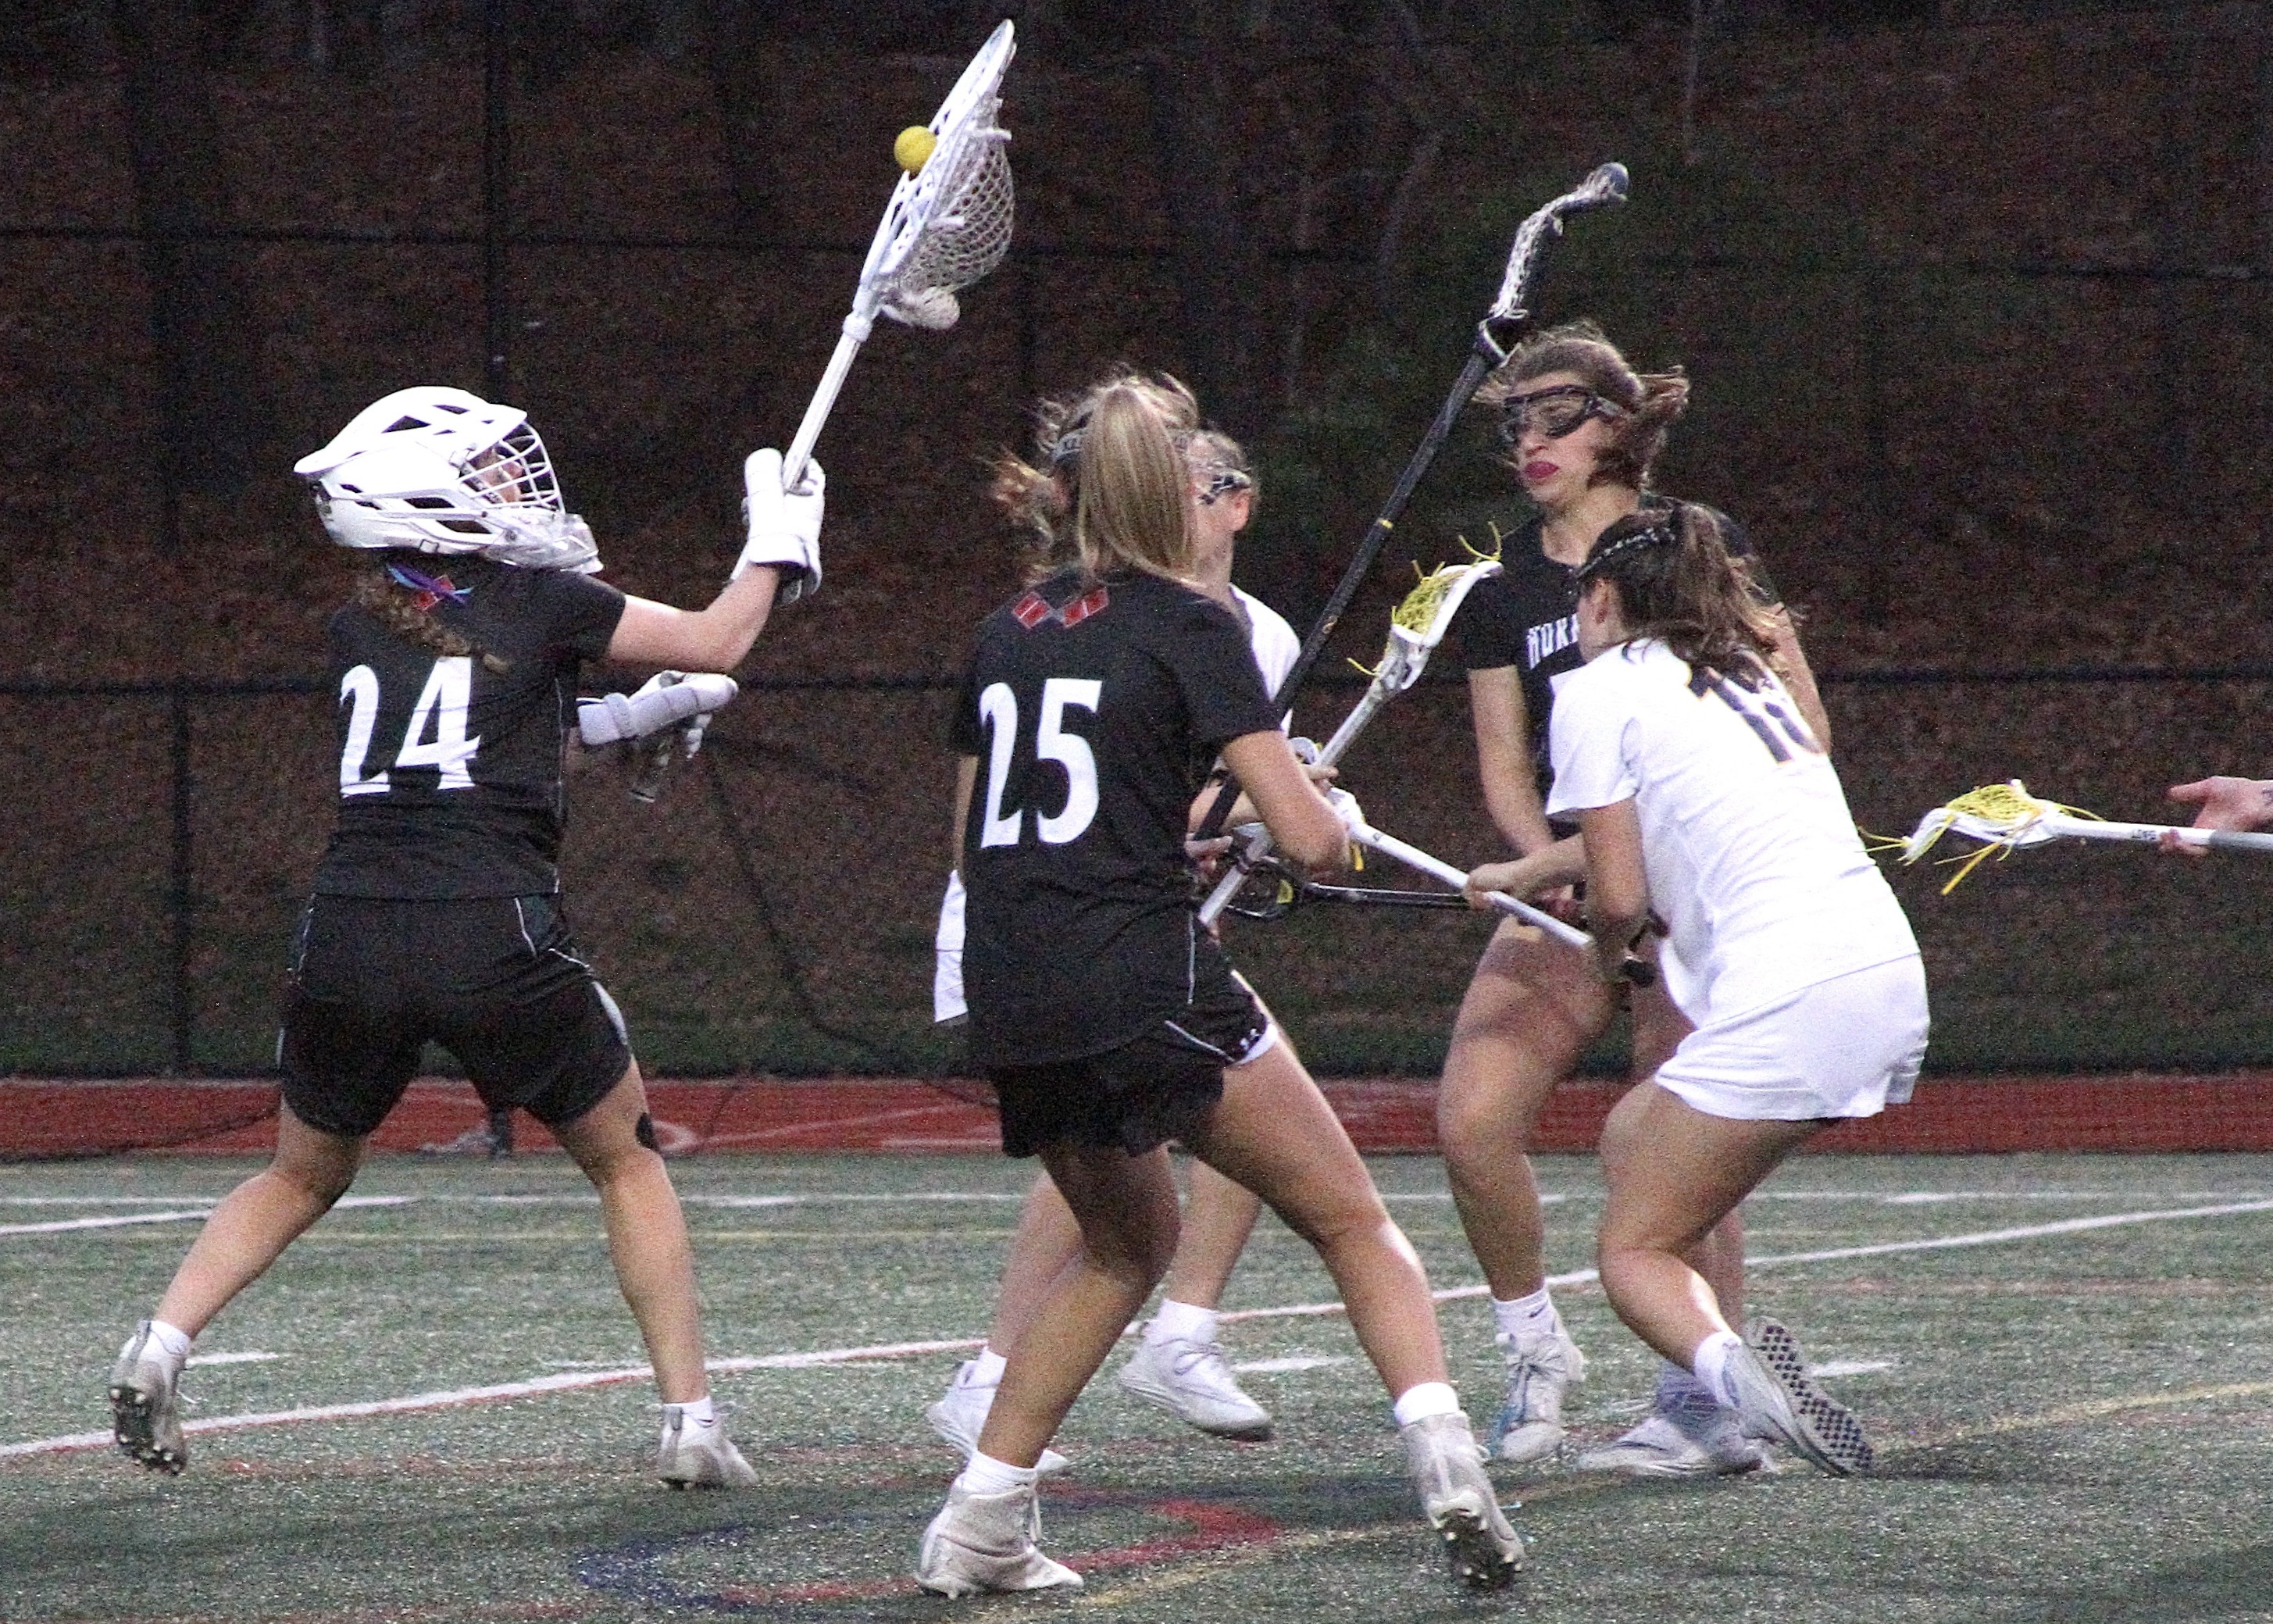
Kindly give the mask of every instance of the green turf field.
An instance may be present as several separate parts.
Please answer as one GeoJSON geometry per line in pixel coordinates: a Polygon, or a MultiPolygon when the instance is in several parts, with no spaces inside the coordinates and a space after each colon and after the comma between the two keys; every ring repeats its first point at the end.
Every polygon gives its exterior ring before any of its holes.
{"type": "MultiPolygon", "coordinates": [[[[1791,1323],[1881,1446],[1876,1478],[1837,1483],[1797,1466],[1750,1482],[1639,1486],[1559,1470],[1499,1475],[1534,1563],[1508,1598],[1455,1598],[1409,1504],[1383,1400],[1339,1315],[1268,1314],[1228,1326],[1226,1345],[1280,1421],[1276,1443],[1224,1445],[1123,1398],[1107,1377],[1077,1406],[1061,1440],[1076,1469],[1046,1492],[1046,1547],[1089,1574],[1084,1593],[952,1605],[919,1595],[904,1575],[953,1465],[919,1416],[961,1356],[951,1351],[744,1368],[716,1379],[764,1488],[734,1494],[672,1494],[649,1481],[653,1393],[630,1381],[410,1411],[193,1433],[186,1477],[148,1477],[106,1449],[0,1454],[0,1616],[13,1620],[604,1620],[709,1614],[823,1620],[1027,1617],[1325,1621],[1509,1615],[1530,1620],[2187,1620],[2273,1617],[2273,1157],[1802,1159],[1751,1207],[1755,1258],[1877,1245],[1873,1253],[1759,1267],[1755,1299],[1791,1323]],[[2074,1228],[2073,1221],[2247,1207],[2194,1214],[2074,1228]]],[[[558,1157],[487,1164],[379,1161],[356,1195],[407,1199],[335,1212],[206,1335],[185,1384],[194,1422],[597,1374],[640,1361],[581,1179],[558,1157]]],[[[703,1158],[677,1165],[698,1243],[716,1355],[741,1359],[979,1335],[1025,1169],[1000,1159],[703,1158]]],[[[189,1242],[192,1221],[30,1228],[200,1209],[248,1164],[154,1159],[0,1169],[0,1447],[100,1430],[109,1360],[189,1242]]],[[[1653,1365],[1587,1285],[1557,1293],[1592,1365],[1574,1414],[1582,1444],[1609,1437],[1639,1416],[1653,1365]]],[[[1433,1159],[1375,1163],[1440,1289],[1476,1281],[1433,1159]]],[[[1308,1250],[1267,1219],[1234,1283],[1229,1310],[1299,1308],[1333,1296],[1308,1250]]],[[[1546,1160],[1556,1268],[1583,1268],[1599,1188],[1590,1160],[1546,1160]]],[[[1456,1380],[1482,1419],[1497,1363],[1480,1302],[1445,1305],[1456,1380]]]]}

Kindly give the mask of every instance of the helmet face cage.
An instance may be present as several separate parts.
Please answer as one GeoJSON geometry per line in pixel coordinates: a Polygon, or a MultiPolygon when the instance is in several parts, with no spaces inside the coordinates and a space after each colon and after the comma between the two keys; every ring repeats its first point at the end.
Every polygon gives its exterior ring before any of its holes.
{"type": "Polygon", "coordinates": [[[334,542],[355,548],[411,548],[428,553],[482,554],[508,564],[586,571],[598,568],[596,549],[582,522],[566,512],[543,440],[517,409],[491,404],[461,390],[425,387],[391,394],[356,416],[326,448],[301,460],[294,470],[311,481],[319,517],[334,542]]]}

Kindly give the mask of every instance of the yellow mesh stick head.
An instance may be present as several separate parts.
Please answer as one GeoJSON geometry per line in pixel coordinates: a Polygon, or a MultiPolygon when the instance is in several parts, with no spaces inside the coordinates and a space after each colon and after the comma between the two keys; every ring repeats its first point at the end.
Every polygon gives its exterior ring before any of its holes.
{"type": "Polygon", "coordinates": [[[2003,784],[1986,786],[1965,793],[1929,813],[1903,846],[1902,861],[1916,862],[1946,833],[1952,831],[1983,843],[1976,851],[1961,859],[1947,860],[1961,863],[1958,872],[1941,890],[1947,895],[1993,850],[2000,858],[2017,846],[2054,838],[2054,832],[2041,826],[2048,815],[2097,819],[2099,815],[2036,796],[2018,779],[2003,784]]]}

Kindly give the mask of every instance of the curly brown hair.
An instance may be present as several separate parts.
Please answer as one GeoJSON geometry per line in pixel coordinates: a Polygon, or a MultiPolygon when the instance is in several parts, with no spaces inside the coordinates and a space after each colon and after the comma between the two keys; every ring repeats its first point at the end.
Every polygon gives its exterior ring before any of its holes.
{"type": "Polygon", "coordinates": [[[387,631],[404,640],[448,658],[474,657],[492,674],[502,674],[511,668],[511,662],[504,657],[481,648],[462,634],[433,618],[428,609],[421,607],[412,590],[395,581],[383,563],[373,568],[358,572],[350,592],[350,602],[371,613],[387,631]]]}
{"type": "MultiPolygon", "coordinates": [[[[1679,366],[1659,373],[1639,374],[1593,319],[1580,319],[1541,331],[1520,343],[1482,385],[1473,397],[1478,405],[1497,411],[1527,382],[1552,373],[1567,372],[1579,378],[1590,390],[1618,410],[1611,442],[1601,455],[1591,482],[1645,489],[1670,425],[1685,410],[1691,386],[1679,366]]],[[[1501,460],[1512,468],[1518,464],[1512,448],[1501,460]]]]}
{"type": "Polygon", "coordinates": [[[1613,522],[1597,538],[1574,576],[1581,590],[1595,579],[1609,581],[1617,593],[1624,622],[1632,638],[1659,638],[1684,662],[1737,676],[1768,662],[1775,646],[1775,621],[1745,560],[1729,553],[1718,515],[1695,503],[1650,505],[1613,522]]]}

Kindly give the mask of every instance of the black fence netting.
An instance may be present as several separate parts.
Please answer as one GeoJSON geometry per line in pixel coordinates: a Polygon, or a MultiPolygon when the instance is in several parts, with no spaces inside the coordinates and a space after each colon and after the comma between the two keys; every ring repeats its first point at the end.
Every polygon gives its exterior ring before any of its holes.
{"type": "MultiPolygon", "coordinates": [[[[1630,164],[1634,199],[1555,245],[1538,313],[1598,316],[1643,366],[1684,365],[1694,392],[1657,477],[1745,522],[1829,680],[1838,760],[1861,823],[1894,834],[1961,789],[2007,778],[2112,816],[2157,816],[2165,786],[2211,771],[2261,772],[2273,583],[2262,564],[2273,401],[2273,34],[2265,4],[1900,8],[1900,26],[1801,26],[1804,7],[1152,6],[1026,5],[1005,104],[1021,211],[1011,253],[946,335],[879,329],[819,447],[830,475],[826,586],[770,626],[707,751],[646,808],[601,773],[573,786],[570,906],[656,1072],[943,1073],[956,1050],[928,1020],[932,920],[946,864],[940,707],[971,625],[1016,580],[1016,539],[987,505],[986,457],[1022,434],[1027,404],[1122,362],[1179,371],[1258,455],[1263,503],[1239,573],[1300,625],[1317,606],[1452,379],[1521,214],[1611,156],[1630,164]]],[[[479,4],[189,6],[41,6],[1,50],[0,582],[11,635],[0,657],[0,1071],[60,1076],[259,1072],[270,1064],[282,949],[330,816],[332,698],[311,677],[346,574],[288,469],[379,393],[419,381],[479,388],[530,409],[619,584],[673,603],[706,602],[734,553],[742,454],[789,436],[835,341],[902,126],[925,117],[993,19],[972,8],[479,4]]],[[[2273,1060],[2264,921],[2273,868],[2081,847],[2021,853],[1941,898],[1927,873],[1897,876],[1931,959],[1941,1069],[2194,1067],[2273,1060]]],[[[1429,1076],[1485,929],[1478,919],[1311,909],[1237,930],[1238,952],[1323,1071],[1429,1076]]],[[[1458,675],[1440,670],[1379,722],[1347,769],[1377,823],[1459,861],[1492,856],[1458,675]]],[[[1333,649],[1370,658],[1404,573],[1513,527],[1524,509],[1482,425],[1458,431],[1333,649]]],[[[1348,688],[1302,707],[1321,733],[1348,688]]]]}
{"type": "MultiPolygon", "coordinates": [[[[930,1019],[934,930],[946,864],[948,765],[937,743],[943,685],[913,680],[756,688],[729,710],[653,806],[636,802],[605,758],[575,778],[566,884],[571,913],[656,1074],[945,1074],[957,1064],[956,1041],[930,1019]]],[[[0,739],[33,782],[67,787],[68,821],[13,819],[0,831],[0,948],[9,964],[0,1068],[26,1073],[258,1072],[271,1069],[283,950],[332,814],[330,697],[275,686],[265,690],[0,695],[0,739]]],[[[2237,856],[2195,863],[2129,847],[2073,844],[2025,850],[1984,865],[1947,897],[1947,865],[1890,869],[1925,947],[1935,995],[1934,1068],[1943,1071],[2193,1069],[2273,1062],[2273,867],[2237,856]]],[[[2273,698],[2273,675],[1898,674],[1827,683],[1839,761],[1859,823],[1894,835],[1961,790],[2017,777],[2049,796],[2113,816],[2163,819],[2162,791],[2226,753],[2273,698]]],[[[1232,921],[1234,951],[1322,1071],[1433,1075],[1488,923],[1479,917],[1317,904],[1273,921],[1232,921]]],[[[1476,808],[1466,694],[1457,682],[1429,681],[1391,708],[1348,759],[1346,774],[1378,825],[1464,865],[1496,855],[1497,839],[1476,808]]],[[[1317,697],[1317,731],[1355,695],[1346,686],[1317,697]]],[[[1375,859],[1372,881],[1422,885],[1375,859]]]]}

